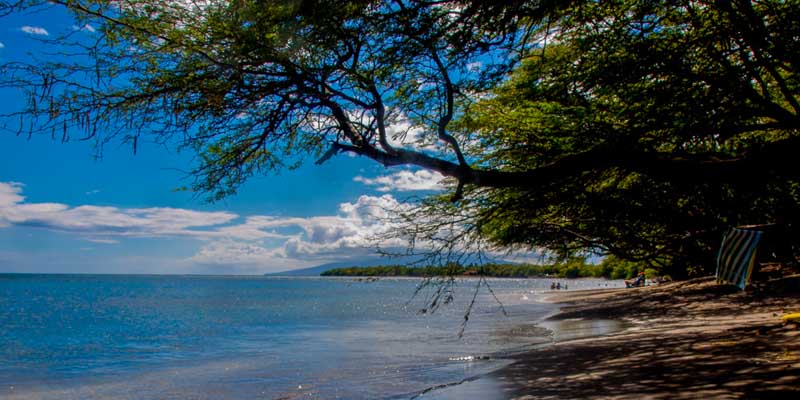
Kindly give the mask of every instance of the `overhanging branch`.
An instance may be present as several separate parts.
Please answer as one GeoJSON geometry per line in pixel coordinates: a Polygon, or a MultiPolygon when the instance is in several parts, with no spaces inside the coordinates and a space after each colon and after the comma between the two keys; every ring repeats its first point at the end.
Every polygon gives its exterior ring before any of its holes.
{"type": "MultiPolygon", "coordinates": [[[[438,172],[443,175],[457,179],[462,191],[465,184],[494,188],[523,188],[533,189],[557,183],[590,172],[617,168],[663,178],[688,182],[723,182],[749,176],[759,179],[765,178],[774,170],[787,171],[786,164],[793,159],[788,155],[800,148],[800,136],[772,143],[742,156],[724,158],[715,154],[677,156],[671,153],[636,151],[623,152],[618,146],[600,146],[585,152],[567,156],[553,162],[528,171],[508,171],[476,169],[438,158],[414,150],[396,149],[393,155],[371,146],[358,146],[336,142],[331,147],[316,163],[321,164],[340,152],[348,152],[370,158],[388,167],[402,165],[412,165],[438,172]]],[[[800,169],[795,169],[795,175],[800,175],[800,169]]]]}

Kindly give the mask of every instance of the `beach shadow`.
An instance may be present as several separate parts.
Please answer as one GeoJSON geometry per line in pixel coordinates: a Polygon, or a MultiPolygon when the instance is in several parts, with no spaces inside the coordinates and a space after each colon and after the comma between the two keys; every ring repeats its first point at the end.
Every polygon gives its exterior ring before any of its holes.
{"type": "Polygon", "coordinates": [[[503,398],[542,399],[627,398],[636,399],[777,399],[800,398],[800,332],[795,325],[783,326],[776,317],[774,324],[736,326],[735,318],[743,309],[766,310],[786,304],[797,304],[797,295],[763,296],[701,282],[687,289],[678,286],[665,290],[636,289],[608,299],[566,309],[555,319],[576,318],[637,318],[642,321],[637,334],[627,334],[555,345],[520,356],[515,363],[491,376],[503,393],[503,398]],[[703,329],[707,318],[724,317],[733,321],[728,329],[712,331],[703,329]],[[670,334],[658,330],[659,320],[670,321],[670,334]]]}
{"type": "Polygon", "coordinates": [[[748,399],[797,398],[800,381],[800,364],[794,356],[785,356],[800,351],[796,345],[792,350],[773,343],[768,336],[754,334],[749,340],[742,340],[740,333],[728,332],[720,335],[698,334],[664,337],[656,336],[630,344],[623,338],[556,346],[538,351],[506,368],[501,375],[492,377],[499,383],[507,398],[529,398],[543,399],[552,398],[567,399],[618,396],[633,398],[744,398],[748,399]]]}

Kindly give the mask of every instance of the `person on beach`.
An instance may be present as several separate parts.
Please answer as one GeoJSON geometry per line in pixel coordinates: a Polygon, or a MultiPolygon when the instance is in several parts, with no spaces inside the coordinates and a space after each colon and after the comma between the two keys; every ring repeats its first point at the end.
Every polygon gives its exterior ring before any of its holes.
{"type": "Polygon", "coordinates": [[[556,288],[556,284],[555,282],[551,282],[551,286],[550,288],[551,290],[555,290],[556,288]]]}
{"type": "Polygon", "coordinates": [[[643,272],[639,272],[638,276],[633,280],[625,280],[624,282],[627,288],[639,287],[640,286],[645,286],[645,273],[643,272]]]}
{"type": "Polygon", "coordinates": [[[556,289],[559,290],[561,290],[561,285],[559,281],[556,285],[556,289]]]}

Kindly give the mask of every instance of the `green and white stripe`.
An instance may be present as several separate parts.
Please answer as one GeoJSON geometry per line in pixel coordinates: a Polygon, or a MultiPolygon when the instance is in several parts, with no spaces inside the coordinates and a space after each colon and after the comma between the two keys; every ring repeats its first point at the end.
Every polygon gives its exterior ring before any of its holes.
{"type": "Polygon", "coordinates": [[[733,284],[743,289],[749,279],[753,269],[757,247],[763,233],[762,231],[733,228],[724,236],[717,259],[717,269],[716,274],[717,282],[721,284],[733,284]]]}

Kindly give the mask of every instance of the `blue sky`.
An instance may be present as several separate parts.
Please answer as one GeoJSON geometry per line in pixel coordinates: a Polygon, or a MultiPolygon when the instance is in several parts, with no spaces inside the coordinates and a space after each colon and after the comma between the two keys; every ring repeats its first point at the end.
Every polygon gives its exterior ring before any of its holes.
{"type": "MultiPolygon", "coordinates": [[[[105,148],[103,160],[93,160],[92,143],[73,140],[65,144],[46,136],[16,135],[15,128],[0,129],[0,272],[168,273],[259,274],[340,261],[357,260],[372,256],[371,239],[387,227],[381,221],[387,208],[398,207],[398,199],[436,189],[441,177],[426,171],[403,169],[386,170],[372,161],[339,155],[322,166],[315,166],[311,160],[298,170],[253,178],[242,187],[238,194],[218,203],[206,204],[201,197],[173,189],[190,184],[184,171],[191,166],[191,154],[181,154],[153,144],[142,144],[135,156],[130,148],[114,142],[105,148]]],[[[74,30],[79,34],[92,35],[92,26],[77,27],[64,13],[55,10],[4,18],[0,31],[0,63],[34,56],[43,49],[37,39],[54,37],[56,33],[74,30]]],[[[0,113],[12,111],[25,100],[21,92],[2,88],[0,92],[0,113]]]]}
{"type": "Polygon", "coordinates": [[[188,163],[185,155],[169,153],[155,146],[146,146],[134,157],[126,147],[107,151],[103,161],[93,161],[91,148],[85,143],[55,143],[44,137],[25,138],[2,132],[0,139],[0,269],[4,272],[210,273],[259,273],[311,266],[333,261],[358,260],[373,254],[368,241],[384,226],[378,218],[386,216],[384,209],[398,207],[397,199],[412,194],[409,189],[431,187],[439,178],[424,171],[412,172],[407,170],[385,173],[373,163],[349,157],[337,157],[321,168],[310,164],[298,170],[252,179],[236,195],[216,204],[208,204],[189,193],[172,190],[185,184],[185,174],[177,171],[188,163]]]}
{"type": "Polygon", "coordinates": [[[321,167],[310,162],[300,169],[252,179],[241,188],[239,194],[213,204],[206,204],[202,198],[174,189],[186,184],[186,174],[179,171],[190,164],[189,155],[172,153],[158,146],[142,146],[135,157],[126,147],[109,148],[101,161],[94,160],[91,146],[85,142],[58,143],[43,136],[25,137],[2,131],[0,135],[0,272],[202,273],[262,273],[311,266],[334,261],[357,260],[371,256],[370,239],[385,226],[380,219],[387,216],[385,209],[398,207],[398,199],[434,188],[440,177],[427,171],[387,170],[369,161],[345,156],[336,157],[321,167]]]}

